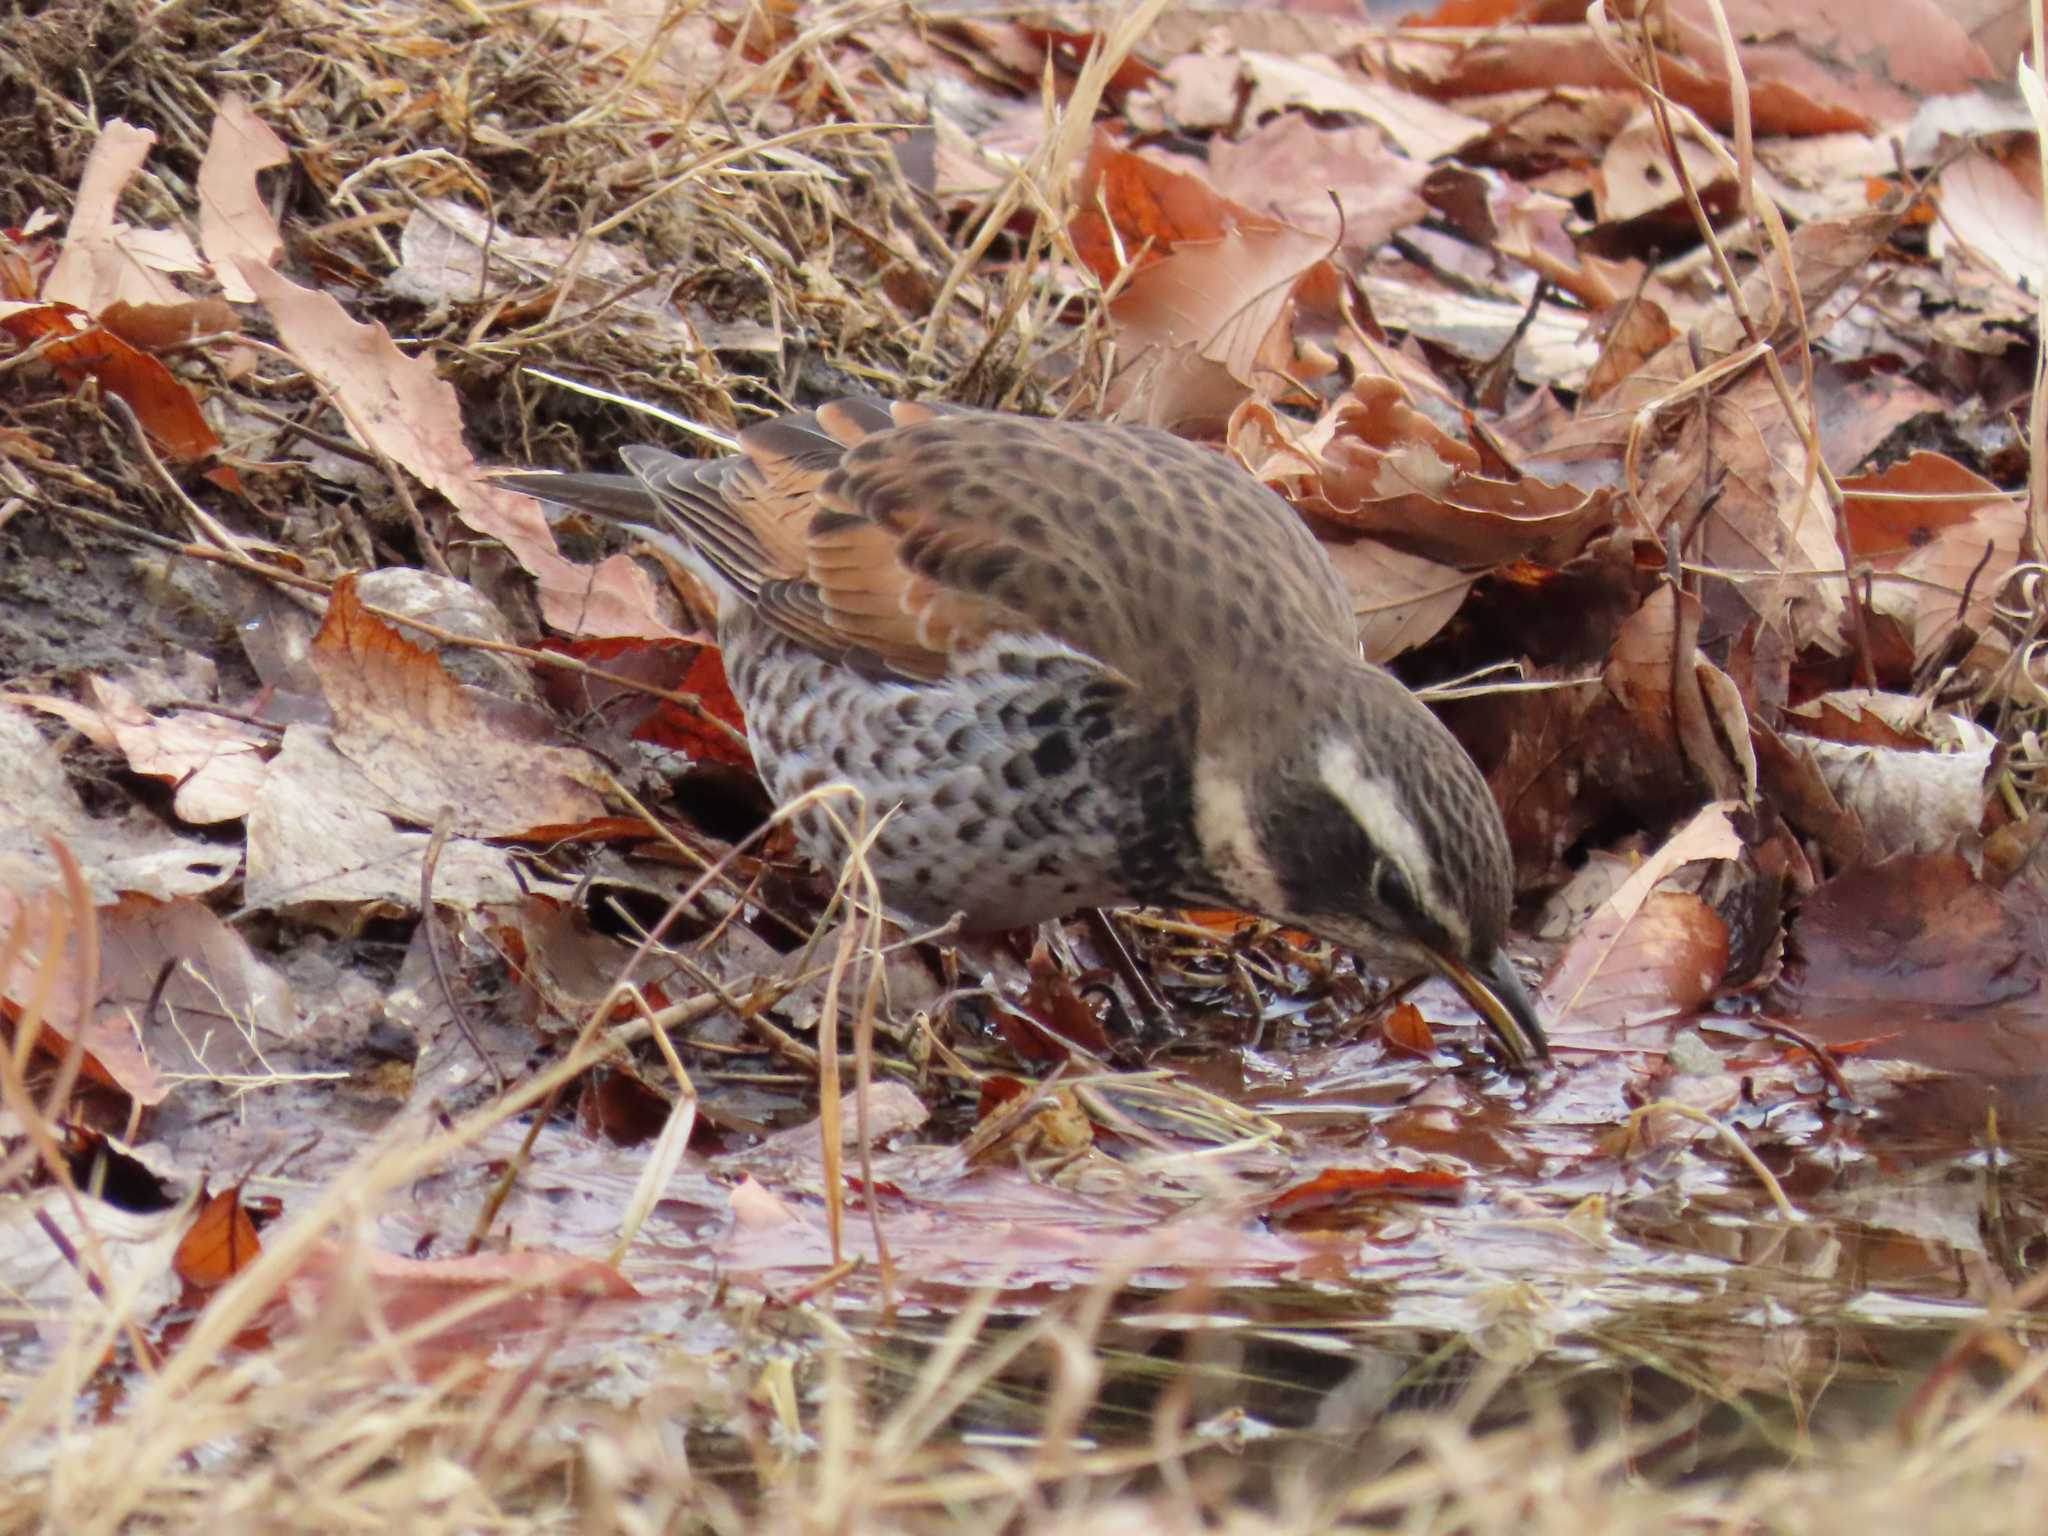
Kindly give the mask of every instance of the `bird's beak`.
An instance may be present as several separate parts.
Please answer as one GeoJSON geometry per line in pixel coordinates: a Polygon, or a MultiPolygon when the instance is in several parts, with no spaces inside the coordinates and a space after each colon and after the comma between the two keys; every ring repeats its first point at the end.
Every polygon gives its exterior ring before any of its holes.
{"type": "Polygon", "coordinates": [[[1504,950],[1497,950],[1483,969],[1476,970],[1445,954],[1435,953],[1435,962],[1484,1020],[1512,1071],[1525,1072],[1550,1059],[1550,1046],[1534,1004],[1504,950]]]}

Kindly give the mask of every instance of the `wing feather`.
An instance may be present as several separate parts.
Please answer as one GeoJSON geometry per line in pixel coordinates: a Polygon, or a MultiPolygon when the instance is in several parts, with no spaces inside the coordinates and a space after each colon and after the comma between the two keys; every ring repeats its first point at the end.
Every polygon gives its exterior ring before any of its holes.
{"type": "Polygon", "coordinates": [[[637,522],[656,509],[766,620],[820,653],[913,679],[943,675],[954,652],[1002,632],[1041,630],[1136,681],[1179,685],[1220,644],[1226,663],[1243,663],[1260,646],[1357,641],[1347,593],[1320,546],[1286,503],[1220,455],[1150,428],[1060,423],[954,407],[863,398],[840,400],[743,430],[738,455],[696,462],[647,447],[623,451],[641,494],[618,476],[556,477],[556,497],[637,522]]]}

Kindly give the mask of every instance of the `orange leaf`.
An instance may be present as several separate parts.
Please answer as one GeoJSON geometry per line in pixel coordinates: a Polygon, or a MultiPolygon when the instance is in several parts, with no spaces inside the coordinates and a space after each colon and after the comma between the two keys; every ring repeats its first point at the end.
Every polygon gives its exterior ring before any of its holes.
{"type": "Polygon", "coordinates": [[[675,649],[692,653],[683,674],[671,691],[695,696],[700,706],[695,710],[663,699],[633,733],[634,739],[677,750],[698,761],[718,762],[752,771],[754,764],[748,748],[720,725],[743,737],[746,730],[742,712],[726,678],[720,653],[715,646],[677,644],[675,649]]]}
{"type": "Polygon", "coordinates": [[[1426,1057],[1434,1056],[1435,1044],[1430,1027],[1418,1007],[1411,1003],[1403,1002],[1392,1008],[1383,1027],[1383,1033],[1389,1044],[1399,1049],[1426,1057]]]}
{"type": "Polygon", "coordinates": [[[185,464],[208,459],[220,446],[191,391],[160,362],[102,328],[84,325],[80,312],[68,305],[52,303],[0,317],[0,327],[24,343],[52,337],[43,354],[74,387],[90,376],[132,408],[156,444],[172,459],[185,464]]]}
{"type": "Polygon", "coordinates": [[[549,646],[615,676],[696,698],[694,709],[584,675],[553,671],[542,682],[551,702],[563,710],[601,712],[637,740],[679,751],[697,761],[724,764],[752,771],[754,764],[744,741],[745,723],[738,701],[731,691],[717,647],[697,640],[586,636],[569,642],[549,642],[549,646]]]}
{"type": "Polygon", "coordinates": [[[253,1221],[241,1202],[242,1187],[239,1183],[207,1199],[173,1256],[173,1271],[190,1289],[203,1292],[218,1288],[252,1263],[260,1251],[260,1241],[253,1221]]]}
{"type": "Polygon", "coordinates": [[[1417,1199],[1456,1200],[1465,1188],[1462,1175],[1442,1170],[1380,1169],[1376,1170],[1327,1169],[1309,1180],[1280,1192],[1268,1203],[1268,1219],[1290,1221],[1379,1200],[1406,1198],[1417,1199]]]}

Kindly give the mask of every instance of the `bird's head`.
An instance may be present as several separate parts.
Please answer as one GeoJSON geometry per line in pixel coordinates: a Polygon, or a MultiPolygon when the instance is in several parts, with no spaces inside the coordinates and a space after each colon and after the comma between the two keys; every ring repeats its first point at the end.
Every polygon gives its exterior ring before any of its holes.
{"type": "Polygon", "coordinates": [[[1512,860],[1499,809],[1473,761],[1447,729],[1395,679],[1377,668],[1356,662],[1317,679],[1304,702],[1312,726],[1233,764],[1202,757],[1195,778],[1196,833],[1209,869],[1236,903],[1373,957],[1444,974],[1484,1018],[1509,1066],[1522,1071],[1549,1057],[1548,1041],[1533,1004],[1503,949],[1512,894],[1512,860]]]}

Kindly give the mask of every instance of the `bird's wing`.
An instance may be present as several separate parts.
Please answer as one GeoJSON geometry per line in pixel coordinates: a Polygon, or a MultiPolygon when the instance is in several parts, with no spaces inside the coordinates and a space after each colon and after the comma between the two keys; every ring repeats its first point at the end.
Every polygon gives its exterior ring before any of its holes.
{"type": "Polygon", "coordinates": [[[1041,630],[1138,682],[1185,683],[1190,669],[1311,638],[1355,647],[1357,634],[1347,594],[1320,546],[1287,504],[1221,455],[1150,428],[1050,422],[995,413],[965,412],[898,424],[849,444],[838,467],[818,485],[807,531],[807,571],[836,630],[901,671],[917,676],[943,671],[947,653],[994,632],[1041,630]]]}
{"type": "Polygon", "coordinates": [[[616,476],[508,477],[509,485],[643,524],[656,509],[684,533],[719,578],[778,628],[823,653],[916,679],[943,675],[953,654],[995,633],[1040,630],[1134,679],[1183,680],[1209,645],[1246,657],[1255,643],[1291,644],[1307,635],[1355,644],[1355,626],[1342,584],[1314,539],[1285,503],[1221,456],[1150,428],[1062,423],[940,406],[851,398],[745,429],[737,456],[692,462],[649,447],[623,451],[634,480],[616,476]]]}

